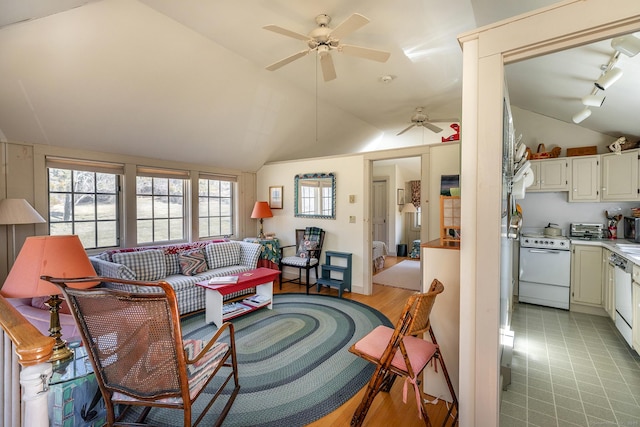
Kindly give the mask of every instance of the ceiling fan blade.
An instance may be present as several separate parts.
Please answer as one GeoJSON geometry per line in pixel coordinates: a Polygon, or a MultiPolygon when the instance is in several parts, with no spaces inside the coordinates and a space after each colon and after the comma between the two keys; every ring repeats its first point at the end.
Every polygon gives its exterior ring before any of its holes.
{"type": "Polygon", "coordinates": [[[282,35],[305,41],[307,41],[311,38],[307,35],[305,35],[274,25],[268,25],[263,27],[263,29],[264,29],[275,32],[282,35]]]}
{"type": "Polygon", "coordinates": [[[443,132],[442,131],[443,129],[432,124],[428,122],[423,122],[422,125],[435,133],[443,132]]]}
{"type": "Polygon", "coordinates": [[[325,53],[320,56],[320,62],[322,70],[323,78],[325,82],[333,80],[337,77],[332,57],[329,53],[325,53]]]}
{"type": "Polygon", "coordinates": [[[380,62],[386,62],[390,56],[389,52],[373,49],[350,45],[340,44],[337,49],[341,52],[350,55],[361,57],[363,58],[380,62]]]}
{"type": "Polygon", "coordinates": [[[267,70],[272,71],[276,70],[283,66],[296,60],[309,53],[310,49],[306,49],[302,51],[301,51],[281,60],[274,63],[266,67],[267,70]]]}
{"type": "Polygon", "coordinates": [[[397,134],[397,136],[401,135],[409,130],[415,126],[417,125],[415,124],[411,124],[411,125],[401,131],[397,134]]]}
{"type": "Polygon", "coordinates": [[[357,13],[354,13],[348,18],[332,30],[329,36],[335,39],[340,39],[355,31],[370,22],[367,18],[357,13]]]}

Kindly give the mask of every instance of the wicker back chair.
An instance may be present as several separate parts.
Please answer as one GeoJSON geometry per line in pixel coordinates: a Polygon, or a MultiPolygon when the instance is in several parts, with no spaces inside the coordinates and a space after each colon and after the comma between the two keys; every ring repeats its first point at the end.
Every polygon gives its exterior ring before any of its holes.
{"type": "Polygon", "coordinates": [[[454,407],[456,408],[453,424],[457,423],[457,398],[429,321],[429,317],[437,295],[444,291],[444,285],[435,278],[428,292],[415,294],[409,297],[395,329],[384,326],[379,326],[353,345],[349,351],[370,362],[376,364],[376,368],[368,384],[366,392],[351,421],[352,426],[362,425],[370,406],[378,392],[390,390],[396,375],[405,376],[404,397],[409,383],[414,387],[420,417],[424,419],[425,425],[431,426],[425,403],[425,398],[418,377],[429,363],[435,358],[439,361],[453,401],[443,425],[449,420],[454,407]],[[425,340],[418,336],[428,331],[432,341],[425,340]]]}
{"type": "Polygon", "coordinates": [[[132,425],[131,422],[121,423],[126,409],[116,418],[114,407],[118,404],[145,407],[136,423],[142,423],[153,406],[182,409],[184,414],[184,426],[191,426],[192,405],[213,378],[220,377],[221,384],[196,421],[195,426],[199,423],[233,377],[234,388],[215,425],[220,425],[226,416],[240,388],[238,378],[233,324],[224,323],[207,343],[201,340],[183,340],[176,298],[173,288],[164,282],[144,282],[102,278],[62,279],[42,277],[46,280],[60,287],[78,324],[82,338],[94,370],[98,384],[105,402],[108,425],[132,425]],[[76,283],[88,280],[158,287],[158,293],[132,293],[104,288],[95,288],[83,290],[66,287],[67,283],[76,283]]]}

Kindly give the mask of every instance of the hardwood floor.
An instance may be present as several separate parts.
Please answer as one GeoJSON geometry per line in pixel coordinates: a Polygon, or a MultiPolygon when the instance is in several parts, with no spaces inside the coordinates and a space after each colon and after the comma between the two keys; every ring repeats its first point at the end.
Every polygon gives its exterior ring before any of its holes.
{"type": "MultiPolygon", "coordinates": [[[[424,420],[419,418],[414,395],[409,389],[406,404],[402,400],[402,388],[404,383],[403,379],[398,379],[389,393],[382,392],[377,395],[368,413],[363,426],[368,427],[384,427],[395,424],[405,427],[424,426],[424,420]]],[[[373,294],[369,296],[358,294],[344,293],[343,298],[350,299],[370,306],[378,310],[389,318],[394,324],[398,319],[407,299],[415,291],[373,284],[373,294]]],[[[312,427],[348,426],[354,413],[364,394],[364,388],[351,399],[335,411],[321,419],[308,425],[312,427]]],[[[447,413],[446,402],[440,401],[436,405],[429,405],[429,415],[433,425],[441,425],[447,413]]],[[[287,292],[305,292],[304,287],[293,283],[284,283],[281,291],[274,285],[274,293],[287,292]]],[[[385,264],[385,269],[407,258],[387,257],[385,264]]],[[[320,293],[337,296],[337,290],[324,288],[320,293]]],[[[310,293],[316,293],[315,287],[311,287],[310,293]]]]}

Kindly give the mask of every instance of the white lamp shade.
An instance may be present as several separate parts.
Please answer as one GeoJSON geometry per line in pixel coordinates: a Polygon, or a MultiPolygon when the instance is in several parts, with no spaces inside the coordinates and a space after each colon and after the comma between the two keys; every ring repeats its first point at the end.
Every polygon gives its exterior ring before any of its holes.
{"type": "Polygon", "coordinates": [[[612,39],[611,45],[615,50],[624,54],[627,56],[632,57],[640,52],[640,39],[632,35],[627,35],[612,39]]]}
{"type": "Polygon", "coordinates": [[[583,105],[588,106],[599,107],[603,104],[606,97],[598,95],[592,94],[593,95],[588,95],[582,98],[582,101],[583,105]]]}
{"type": "Polygon", "coordinates": [[[591,115],[591,110],[587,108],[585,108],[585,109],[576,114],[572,117],[572,121],[577,124],[582,122],[583,121],[591,115]]]}
{"type": "Polygon", "coordinates": [[[616,67],[613,67],[606,72],[594,83],[597,88],[601,90],[605,90],[618,80],[622,75],[623,73],[621,69],[616,67]]]}
{"type": "Polygon", "coordinates": [[[402,213],[416,213],[417,211],[417,209],[413,203],[405,203],[401,210],[402,213]]]}
{"type": "Polygon", "coordinates": [[[0,201],[0,224],[4,225],[27,224],[42,223],[46,222],[44,218],[24,199],[4,199],[0,201]]]}

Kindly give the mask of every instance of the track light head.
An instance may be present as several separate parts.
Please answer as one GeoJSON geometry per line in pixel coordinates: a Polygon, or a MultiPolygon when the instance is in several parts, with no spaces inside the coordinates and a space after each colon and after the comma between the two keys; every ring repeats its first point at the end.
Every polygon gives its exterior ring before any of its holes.
{"type": "Polygon", "coordinates": [[[601,90],[605,90],[618,80],[622,75],[623,73],[621,69],[616,67],[612,67],[607,71],[594,83],[597,89],[601,90]]]}
{"type": "Polygon", "coordinates": [[[625,54],[627,56],[632,57],[640,52],[640,39],[632,35],[624,35],[626,36],[617,37],[611,40],[611,44],[612,48],[621,53],[625,54]]]}
{"type": "Polygon", "coordinates": [[[591,115],[591,110],[588,108],[586,108],[576,114],[572,117],[572,121],[577,124],[582,122],[583,121],[591,115]]]}
{"type": "Polygon", "coordinates": [[[603,96],[593,94],[585,96],[581,100],[583,105],[587,106],[598,107],[602,106],[606,98],[603,94],[603,96]]]}

